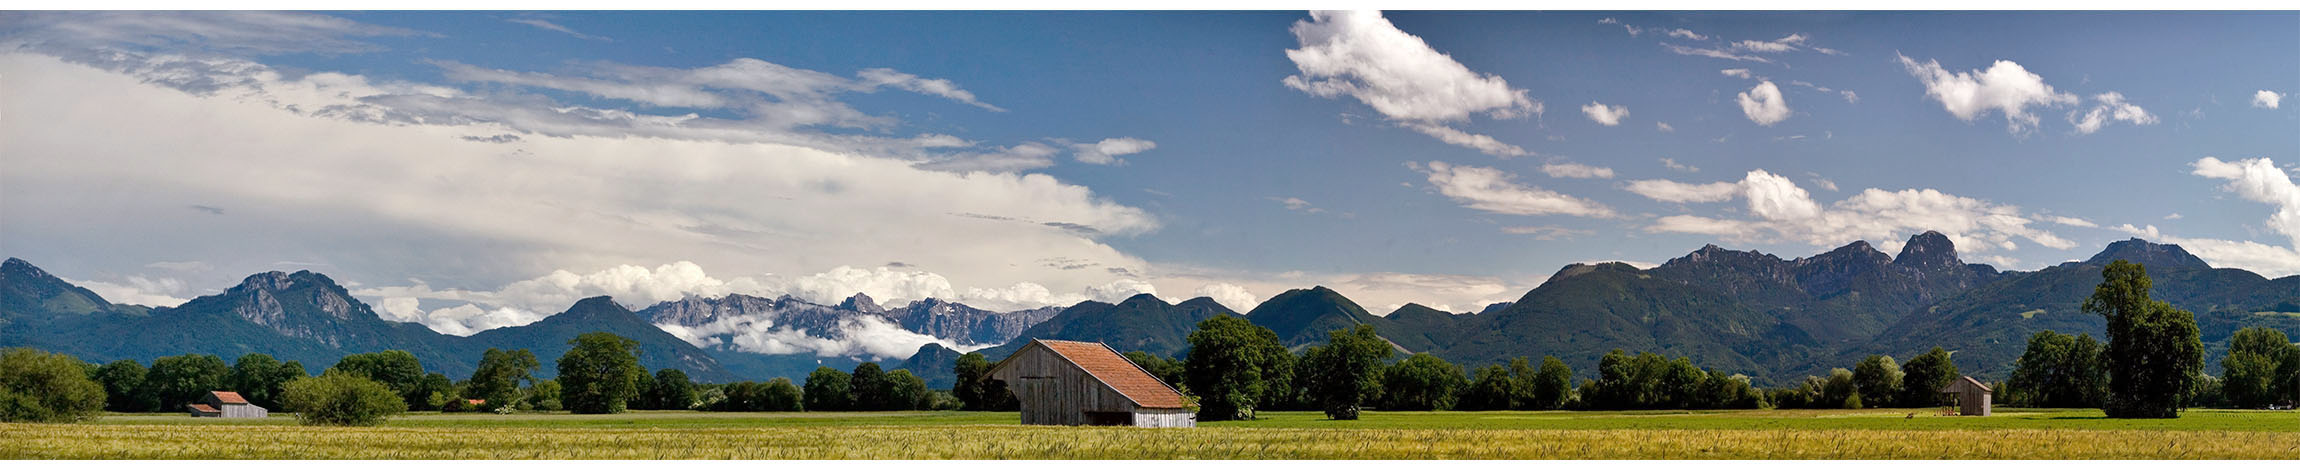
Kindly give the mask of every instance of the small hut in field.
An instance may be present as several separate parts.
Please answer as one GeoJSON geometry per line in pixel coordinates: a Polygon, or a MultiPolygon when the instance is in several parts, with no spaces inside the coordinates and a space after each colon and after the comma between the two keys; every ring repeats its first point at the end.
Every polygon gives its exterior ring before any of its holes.
{"type": "Polygon", "coordinates": [[[1958,414],[1964,416],[1987,416],[1991,415],[1993,389],[1967,375],[1951,382],[1948,386],[1941,389],[1940,393],[1954,395],[1954,401],[1958,409],[1958,414]]]}
{"type": "Polygon", "coordinates": [[[192,417],[251,418],[262,418],[268,416],[268,410],[250,403],[236,392],[224,391],[211,391],[198,402],[186,405],[192,417]]]}
{"type": "Polygon", "coordinates": [[[1034,340],[994,366],[989,373],[990,377],[1005,382],[1019,402],[1022,424],[1061,425],[1094,425],[1148,427],[1194,427],[1195,417],[1181,393],[1102,343],[1049,340],[1034,340]]]}

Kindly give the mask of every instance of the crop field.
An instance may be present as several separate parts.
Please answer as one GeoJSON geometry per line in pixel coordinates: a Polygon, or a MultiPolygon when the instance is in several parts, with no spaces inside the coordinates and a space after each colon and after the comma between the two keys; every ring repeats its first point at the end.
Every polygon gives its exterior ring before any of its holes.
{"type": "Polygon", "coordinates": [[[1099,459],[2095,459],[2300,459],[2300,412],[2192,410],[2175,420],[2111,420],[2094,410],[2003,410],[1991,417],[1941,417],[1932,410],[1803,410],[1692,412],[1368,412],[1361,421],[1327,421],[1316,413],[1265,413],[1256,421],[1204,423],[1196,430],[1020,426],[1014,413],[928,412],[848,413],[748,413],[638,412],[616,415],[518,414],[410,414],[373,428],[304,427],[285,417],[250,420],[198,419],[174,415],[110,415],[82,424],[0,424],[0,459],[1099,459]]]}

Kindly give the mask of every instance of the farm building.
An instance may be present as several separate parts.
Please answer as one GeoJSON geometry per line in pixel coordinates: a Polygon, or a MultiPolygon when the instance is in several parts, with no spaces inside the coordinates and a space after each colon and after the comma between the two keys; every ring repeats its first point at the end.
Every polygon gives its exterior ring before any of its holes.
{"type": "Polygon", "coordinates": [[[195,417],[254,418],[268,417],[268,410],[250,403],[237,393],[228,391],[212,391],[205,395],[201,401],[187,405],[188,411],[195,417]]]}
{"type": "Polygon", "coordinates": [[[1034,340],[994,366],[989,373],[991,378],[1004,381],[1020,403],[1022,424],[1065,425],[1096,425],[1150,427],[1194,427],[1195,417],[1181,393],[1102,343],[1049,340],[1034,340]]]}
{"type": "Polygon", "coordinates": [[[1993,389],[1967,375],[1951,382],[1948,386],[1943,388],[1940,393],[1955,395],[1955,402],[1958,408],[1958,414],[1964,416],[1987,416],[1991,415],[1993,389]]]}

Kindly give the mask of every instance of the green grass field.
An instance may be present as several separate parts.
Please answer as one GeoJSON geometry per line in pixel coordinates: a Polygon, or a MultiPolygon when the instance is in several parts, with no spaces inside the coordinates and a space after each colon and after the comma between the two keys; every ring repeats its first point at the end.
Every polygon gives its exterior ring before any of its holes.
{"type": "Polygon", "coordinates": [[[0,424],[0,459],[142,458],[262,459],[948,459],[1413,459],[1754,458],[1758,459],[1869,458],[1937,459],[2124,458],[2149,459],[2214,458],[2300,459],[2300,412],[2192,410],[2177,420],[2112,420],[2093,410],[2002,410],[1992,417],[1942,417],[1929,410],[1844,410],[1593,412],[1369,412],[1360,421],[1330,421],[1315,413],[1266,413],[1256,421],[1204,423],[1196,430],[1019,426],[1013,413],[927,412],[849,413],[742,413],[638,412],[616,415],[518,414],[412,414],[373,428],[304,427],[285,416],[258,420],[195,419],[178,415],[110,415],[91,423],[59,425],[0,424]]]}

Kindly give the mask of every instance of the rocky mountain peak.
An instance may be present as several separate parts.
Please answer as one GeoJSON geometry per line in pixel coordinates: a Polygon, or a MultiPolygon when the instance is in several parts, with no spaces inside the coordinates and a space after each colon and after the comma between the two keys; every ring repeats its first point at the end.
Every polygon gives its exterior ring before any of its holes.
{"type": "Polygon", "coordinates": [[[2104,265],[2120,259],[2141,264],[2153,272],[2165,269],[2211,269],[2209,264],[2191,254],[2181,247],[2173,244],[2156,244],[2137,238],[2112,243],[2101,252],[2086,261],[2085,264],[2104,265]]]}
{"type": "Polygon", "coordinates": [[[1927,231],[1911,237],[1892,262],[1896,265],[1918,268],[1951,267],[1962,267],[1963,263],[1959,259],[1953,242],[1943,234],[1936,231],[1927,231]]]}
{"type": "Polygon", "coordinates": [[[885,311],[883,307],[877,302],[865,294],[859,292],[854,295],[844,300],[837,306],[839,309],[855,311],[865,313],[879,314],[885,311]]]}
{"type": "Polygon", "coordinates": [[[19,258],[9,257],[4,262],[0,262],[0,278],[11,278],[20,275],[30,278],[49,278],[54,277],[39,268],[19,258]]]}
{"type": "Polygon", "coordinates": [[[231,289],[236,291],[251,290],[276,292],[288,289],[291,283],[289,274],[279,271],[269,271],[248,276],[238,285],[231,289]]]}

